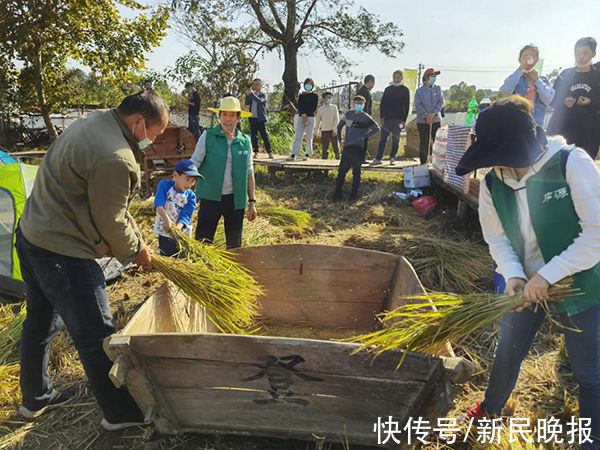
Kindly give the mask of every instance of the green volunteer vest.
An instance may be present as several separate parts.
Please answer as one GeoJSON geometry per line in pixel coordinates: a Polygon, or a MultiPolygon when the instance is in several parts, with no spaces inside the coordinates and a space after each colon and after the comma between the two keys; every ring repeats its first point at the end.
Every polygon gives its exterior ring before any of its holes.
{"type": "MultiPolygon", "coordinates": [[[[565,176],[566,159],[573,148],[567,148],[558,152],[534,175],[525,182],[530,216],[535,235],[544,260],[547,263],[555,256],[563,252],[582,231],[565,176]]],[[[508,239],[523,263],[523,247],[519,233],[516,198],[515,192],[498,177],[493,169],[486,177],[494,205],[508,239]]],[[[567,298],[557,308],[557,312],[564,312],[570,315],[578,314],[600,303],[600,263],[589,269],[575,274],[572,287],[580,289],[584,294],[567,298]]]]}
{"type": "MultiPolygon", "coordinates": [[[[197,171],[205,178],[197,180],[196,193],[198,198],[216,201],[221,201],[224,176],[227,158],[228,146],[227,139],[220,125],[206,130],[206,156],[197,171]]],[[[250,139],[240,131],[236,129],[236,136],[231,145],[234,209],[246,209],[248,197],[247,191],[248,185],[248,161],[251,151],[250,139]]]]}

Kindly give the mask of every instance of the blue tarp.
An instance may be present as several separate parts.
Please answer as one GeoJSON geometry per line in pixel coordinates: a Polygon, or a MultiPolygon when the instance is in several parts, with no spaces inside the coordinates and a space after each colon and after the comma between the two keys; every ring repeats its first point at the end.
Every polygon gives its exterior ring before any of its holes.
{"type": "Polygon", "coordinates": [[[17,160],[13,158],[6,153],[2,151],[0,151],[0,164],[10,164],[15,163],[18,161],[17,160]]]}

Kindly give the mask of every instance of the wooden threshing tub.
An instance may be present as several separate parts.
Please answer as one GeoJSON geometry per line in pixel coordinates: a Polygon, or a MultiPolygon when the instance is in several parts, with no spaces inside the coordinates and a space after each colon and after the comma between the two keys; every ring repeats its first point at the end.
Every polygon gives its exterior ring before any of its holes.
{"type": "MultiPolygon", "coordinates": [[[[142,306],[124,329],[106,340],[105,348],[114,363],[110,376],[117,386],[125,384],[148,419],[152,418],[158,430],[165,433],[189,432],[258,435],[312,440],[317,435],[335,441],[372,445],[377,443],[374,427],[378,417],[392,416],[402,427],[409,417],[445,415],[451,405],[450,379],[458,383],[469,377],[471,368],[464,360],[410,353],[400,369],[396,370],[401,352],[387,352],[376,358],[362,353],[350,355],[357,345],[321,340],[217,333],[201,308],[167,282],[142,306]]],[[[424,293],[423,288],[410,264],[401,256],[354,248],[299,244],[238,249],[238,259],[252,271],[267,292],[261,302],[263,319],[282,324],[303,324],[319,328],[367,328],[376,326],[375,314],[400,305],[402,295],[424,293]]]]}

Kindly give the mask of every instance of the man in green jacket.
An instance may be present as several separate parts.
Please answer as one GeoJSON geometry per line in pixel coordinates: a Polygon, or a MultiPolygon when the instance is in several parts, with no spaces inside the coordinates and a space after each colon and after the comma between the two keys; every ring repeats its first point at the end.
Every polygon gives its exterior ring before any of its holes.
{"type": "Polygon", "coordinates": [[[143,155],[142,150],[163,132],[168,122],[168,109],[163,99],[153,91],[146,91],[125,98],[117,109],[95,112],[72,123],[50,147],[39,169],[33,190],[25,206],[16,235],[16,246],[26,287],[27,316],[23,326],[20,347],[21,366],[20,379],[23,400],[19,412],[27,418],[36,418],[47,410],[64,404],[72,398],[73,392],[58,391],[53,387],[47,369],[51,342],[65,323],[72,338],[95,396],[104,414],[102,425],[105,429],[116,430],[144,422],[144,417],[125,387],[117,389],[108,377],[112,363],[102,349],[103,339],[114,332],[115,328],[108,301],[103,273],[95,259],[107,255],[148,268],[152,267],[150,252],[140,237],[136,224],[127,211],[128,204],[140,186],[139,162],[143,155]]]}

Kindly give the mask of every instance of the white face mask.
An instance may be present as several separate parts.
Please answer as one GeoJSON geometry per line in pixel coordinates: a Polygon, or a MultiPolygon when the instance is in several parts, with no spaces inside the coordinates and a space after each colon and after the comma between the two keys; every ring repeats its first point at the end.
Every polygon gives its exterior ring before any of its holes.
{"type": "MultiPolygon", "coordinates": [[[[142,140],[137,142],[138,144],[139,149],[142,150],[146,148],[150,145],[152,144],[152,142],[147,136],[147,130],[145,124],[145,120],[144,122],[144,130],[145,138],[142,140]]],[[[134,134],[135,128],[135,123],[132,132],[132,134],[134,134]]]]}

